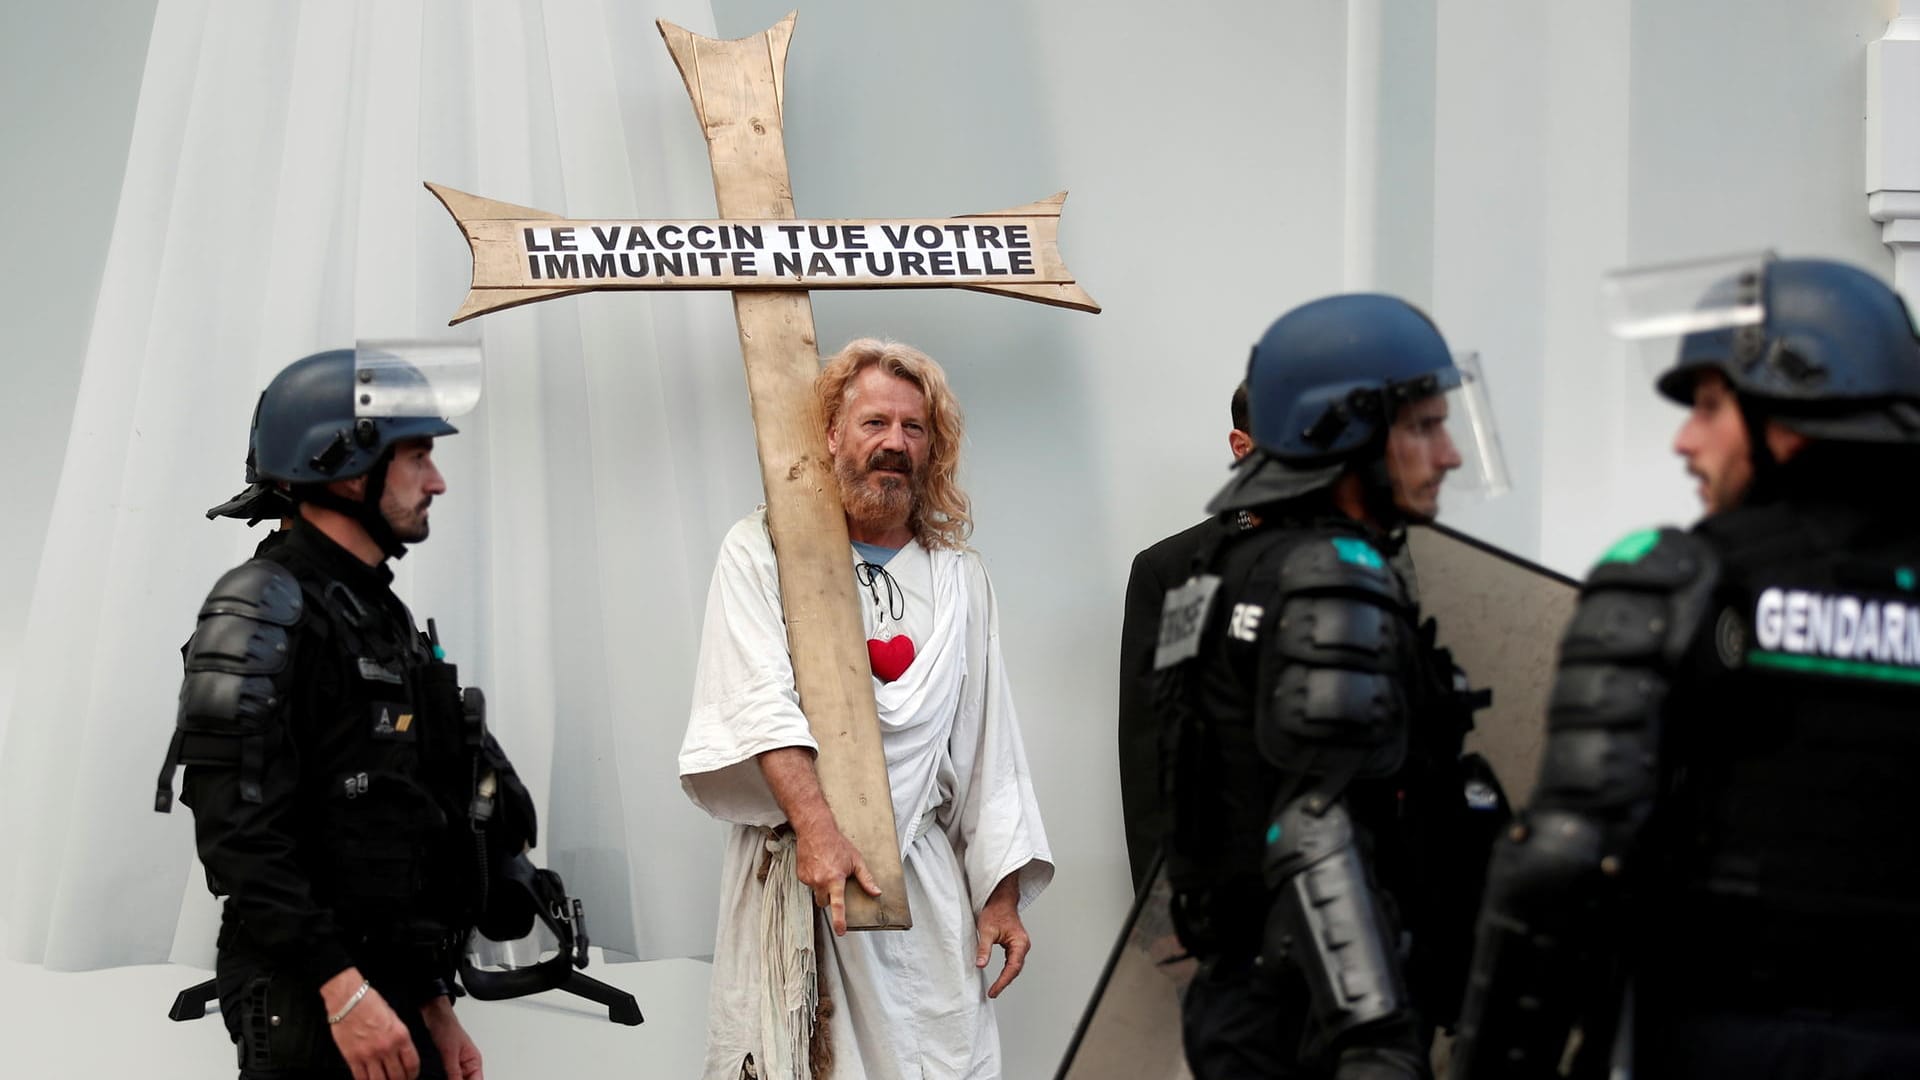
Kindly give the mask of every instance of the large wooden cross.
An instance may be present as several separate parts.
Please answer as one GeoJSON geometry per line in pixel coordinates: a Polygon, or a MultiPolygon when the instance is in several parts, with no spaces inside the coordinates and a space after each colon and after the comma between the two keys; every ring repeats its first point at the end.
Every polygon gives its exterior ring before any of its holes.
{"type": "Polygon", "coordinates": [[[817,221],[795,220],[782,133],[784,66],[795,15],[760,34],[736,41],[713,41],[661,20],[657,24],[684,79],[709,147],[720,219],[708,221],[577,221],[428,184],[460,225],[473,252],[473,287],[452,322],[508,307],[584,292],[613,289],[729,289],[733,293],[798,697],[819,748],[817,767],[826,798],[842,831],[858,847],[883,892],[877,901],[851,886],[846,899],[849,929],[896,929],[911,926],[863,627],[852,574],[847,527],[813,383],[820,366],[808,288],[961,287],[1092,312],[1100,310],[1069,274],[1057,250],[1057,224],[1065,193],[1020,208],[948,219],[817,221]]]}

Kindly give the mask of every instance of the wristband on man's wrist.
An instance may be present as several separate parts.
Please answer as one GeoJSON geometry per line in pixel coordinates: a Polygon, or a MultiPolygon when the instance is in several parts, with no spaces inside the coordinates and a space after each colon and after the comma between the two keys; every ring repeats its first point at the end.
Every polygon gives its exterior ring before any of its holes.
{"type": "Polygon", "coordinates": [[[336,1013],[328,1016],[327,1021],[330,1026],[339,1024],[349,1015],[370,990],[370,982],[364,979],[359,987],[350,997],[346,1004],[336,1013]]]}

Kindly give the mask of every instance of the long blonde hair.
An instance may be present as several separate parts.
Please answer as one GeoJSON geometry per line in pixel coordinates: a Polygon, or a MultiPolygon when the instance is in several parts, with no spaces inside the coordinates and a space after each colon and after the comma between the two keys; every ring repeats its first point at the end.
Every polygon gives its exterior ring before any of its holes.
{"type": "Polygon", "coordinates": [[[829,432],[838,428],[844,406],[852,399],[854,379],[871,366],[914,384],[925,395],[929,433],[924,478],[910,512],[908,526],[924,547],[962,549],[971,532],[970,499],[956,482],[965,420],[940,365],[918,349],[898,342],[863,337],[850,342],[826,362],[814,384],[829,432]]]}

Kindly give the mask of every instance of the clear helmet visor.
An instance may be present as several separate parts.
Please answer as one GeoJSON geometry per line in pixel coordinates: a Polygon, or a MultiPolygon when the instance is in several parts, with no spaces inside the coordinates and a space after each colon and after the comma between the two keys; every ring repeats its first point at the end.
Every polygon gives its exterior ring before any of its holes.
{"type": "Polygon", "coordinates": [[[1453,356],[1459,381],[1432,394],[1411,398],[1398,404],[1388,432],[1385,457],[1396,504],[1412,521],[1430,521],[1437,517],[1443,506],[1483,501],[1505,494],[1511,486],[1478,354],[1466,353],[1453,356]]]}
{"type": "Polygon", "coordinates": [[[492,940],[476,929],[468,936],[467,961],[474,967],[483,971],[507,972],[536,966],[557,956],[561,950],[560,942],[543,919],[536,918],[529,933],[521,938],[503,942],[492,940]]]}
{"type": "Polygon", "coordinates": [[[1628,345],[1625,359],[1636,364],[1646,378],[1657,381],[1676,367],[1680,340],[1689,335],[1761,325],[1765,319],[1764,287],[1767,264],[1774,258],[1768,251],[1628,268],[1609,273],[1602,281],[1603,311],[1609,330],[1628,345]]]}
{"type": "Polygon", "coordinates": [[[1766,264],[1773,258],[1768,252],[1624,269],[1609,273],[1603,281],[1602,298],[1608,328],[1619,338],[1637,341],[1674,338],[1689,334],[1761,324],[1764,318],[1763,286],[1766,264]]]}
{"type": "Polygon", "coordinates": [[[448,342],[383,340],[358,342],[355,349],[355,418],[429,417],[452,418],[468,413],[478,404],[482,388],[481,350],[478,345],[448,342]]]}

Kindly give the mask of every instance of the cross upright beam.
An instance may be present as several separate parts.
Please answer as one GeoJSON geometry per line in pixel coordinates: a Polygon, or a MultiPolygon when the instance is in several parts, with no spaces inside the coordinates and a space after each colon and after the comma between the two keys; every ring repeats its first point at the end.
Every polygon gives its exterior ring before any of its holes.
{"type": "MultiPolygon", "coordinates": [[[[744,360],[797,693],[820,750],[816,762],[823,790],[841,830],[860,851],[882,892],[876,900],[850,882],[845,900],[848,929],[904,928],[911,925],[890,790],[851,563],[844,509],[825,439],[826,424],[812,387],[820,365],[810,297],[805,291],[735,290],[733,299],[744,360]]],[[[795,17],[791,14],[762,34],[730,42],[703,38],[663,20],[657,23],[687,86],[698,121],[708,142],[718,210],[726,218],[787,219],[795,217],[781,125],[785,62],[795,17]]]]}

